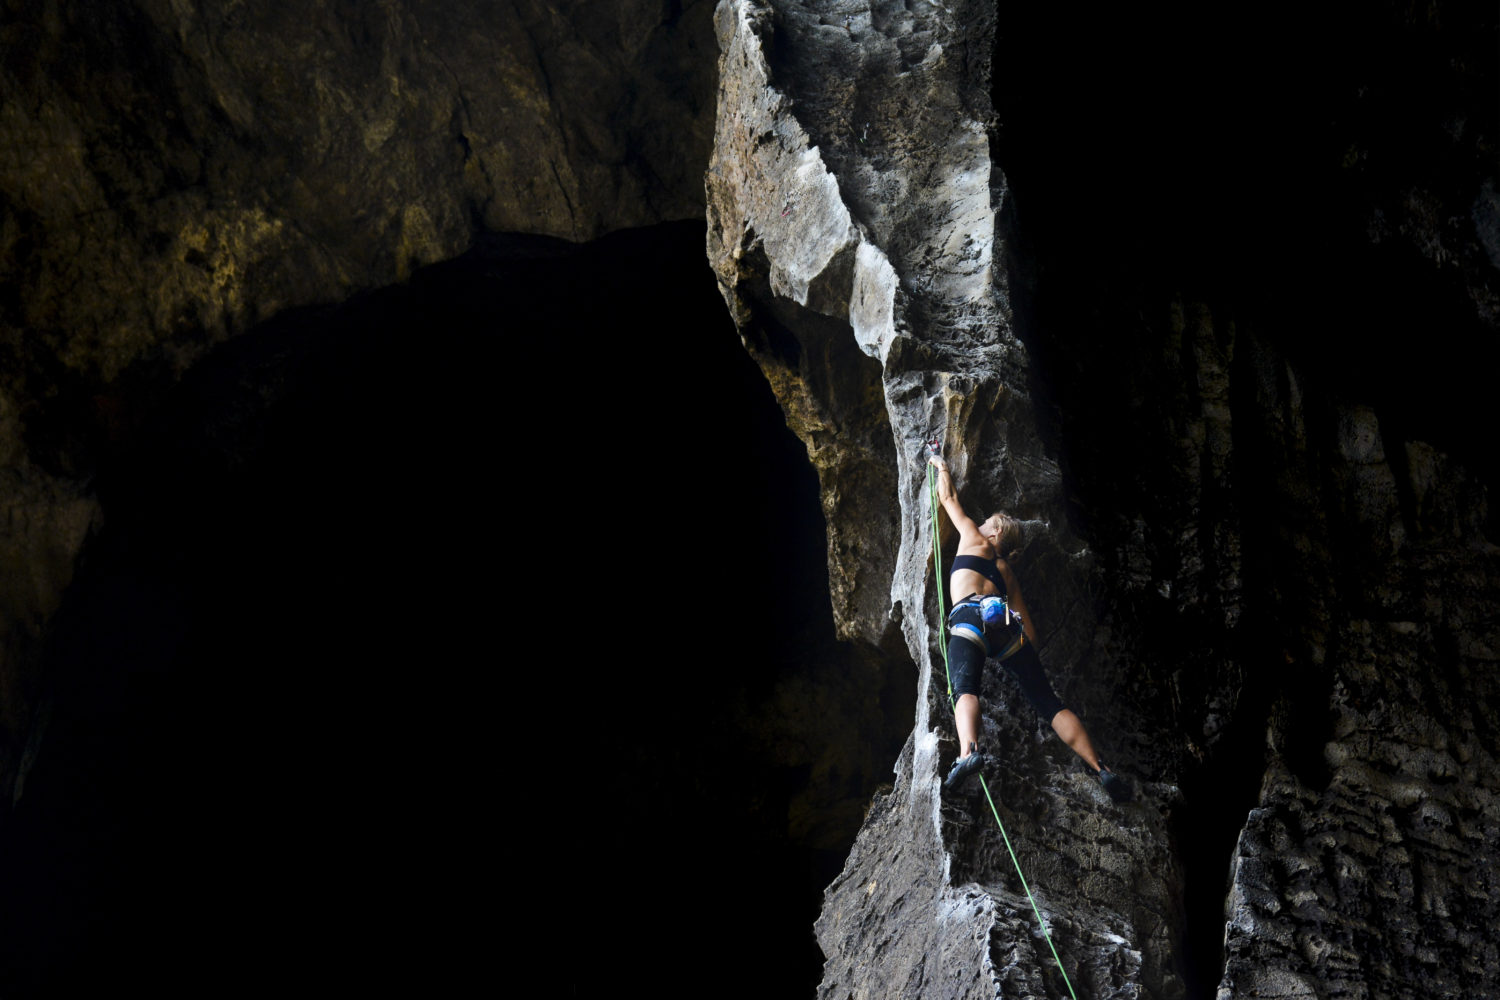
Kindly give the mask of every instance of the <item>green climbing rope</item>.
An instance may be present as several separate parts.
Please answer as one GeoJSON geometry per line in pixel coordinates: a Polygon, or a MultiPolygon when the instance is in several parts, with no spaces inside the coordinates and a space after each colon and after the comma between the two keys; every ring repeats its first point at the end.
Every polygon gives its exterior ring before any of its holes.
{"type": "MultiPolygon", "coordinates": [[[[1017,859],[984,776],[981,772],[979,778],[987,801],[998,826],[1010,857],[1069,993],[1073,1000],[1077,998],[1051,937],[1017,859]]],[[[941,569],[941,550],[938,530],[939,524],[937,513],[939,502],[937,494],[935,466],[929,463],[927,467],[930,502],[932,513],[932,535],[939,607],[939,621],[946,622],[943,597],[943,581],[941,569]]],[[[945,636],[939,640],[943,653],[950,709],[957,709],[953,695],[945,636]]]]}
{"type": "MultiPolygon", "coordinates": [[[[939,608],[939,621],[946,623],[946,611],[943,598],[943,580],[941,564],[941,550],[939,538],[938,502],[936,488],[936,467],[929,462],[927,467],[932,523],[933,546],[939,608]]],[[[955,706],[948,665],[946,641],[942,645],[945,665],[945,677],[947,681],[947,692],[951,707],[955,706]]]]}

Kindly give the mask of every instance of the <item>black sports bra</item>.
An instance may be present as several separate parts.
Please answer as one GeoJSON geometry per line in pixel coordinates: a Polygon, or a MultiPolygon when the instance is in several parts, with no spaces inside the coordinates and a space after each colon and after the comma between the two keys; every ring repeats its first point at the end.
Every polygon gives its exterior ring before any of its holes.
{"type": "Polygon", "coordinates": [[[997,587],[999,595],[1003,597],[1007,596],[1007,589],[1003,579],[993,559],[988,559],[978,556],[961,554],[956,556],[951,567],[952,571],[969,570],[980,574],[990,581],[997,587]]]}

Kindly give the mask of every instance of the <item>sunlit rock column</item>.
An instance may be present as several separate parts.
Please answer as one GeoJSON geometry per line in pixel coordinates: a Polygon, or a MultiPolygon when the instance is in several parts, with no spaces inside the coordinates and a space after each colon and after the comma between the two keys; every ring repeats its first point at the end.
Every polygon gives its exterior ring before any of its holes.
{"type": "MultiPolygon", "coordinates": [[[[1058,686],[1096,666],[1082,661],[1092,626],[1082,594],[1090,559],[1063,522],[1058,467],[1041,442],[1027,394],[1025,353],[1010,330],[1003,272],[1006,251],[996,223],[1006,184],[989,159],[989,66],[995,14],[989,3],[924,4],[723,0],[715,14],[721,57],[715,144],[707,179],[708,255],[745,344],[766,374],[821,479],[836,622],[843,637],[897,652],[886,668],[919,670],[914,732],[898,764],[896,787],[873,806],[843,873],[828,890],[817,936],[827,957],[823,993],[828,996],[938,996],[1053,995],[1064,989],[994,823],[975,796],[939,797],[939,776],[954,753],[930,557],[932,533],[921,442],[940,436],[969,508],[1007,507],[1029,523],[1023,580],[1043,632],[1042,653],[1058,686]]],[[[1119,817],[1011,687],[986,692],[985,740],[1006,762],[992,780],[1003,817],[1071,978],[1093,996],[1180,995],[1169,952],[1177,914],[1168,887],[1174,878],[1160,809],[1150,806],[1119,817]]]]}

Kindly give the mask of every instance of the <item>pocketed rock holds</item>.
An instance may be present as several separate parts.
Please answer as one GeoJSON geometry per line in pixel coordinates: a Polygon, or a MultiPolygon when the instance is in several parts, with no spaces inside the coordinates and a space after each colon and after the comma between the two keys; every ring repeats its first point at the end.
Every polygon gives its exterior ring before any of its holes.
{"type": "MultiPolygon", "coordinates": [[[[726,0],[716,8],[721,89],[708,188],[709,258],[746,345],[765,373],[822,479],[836,620],[842,636],[889,650],[898,633],[920,677],[916,721],[891,792],[876,801],[816,926],[826,960],[820,996],[1065,996],[993,822],[962,796],[940,799],[941,761],[952,759],[920,445],[938,432],[964,500],[1014,511],[1029,529],[1020,570],[1053,686],[1110,746],[1112,763],[1137,780],[1138,805],[1114,809],[995,670],[985,677],[982,743],[997,758],[998,807],[1079,996],[1126,997],[1297,995],[1488,995],[1500,991],[1500,965],[1483,930],[1500,922],[1492,845],[1499,830],[1494,606],[1500,598],[1484,485],[1440,450],[1391,429],[1371,405],[1317,394],[1319,377],[1284,351],[1291,334],[1236,319],[1206,301],[1136,290],[1118,306],[1120,323],[1049,331],[1073,472],[1090,521],[1089,545],[1073,534],[1056,458],[1044,441],[1027,385],[1031,361],[1011,326],[1006,180],[989,158],[994,11],[988,5],[726,0]]],[[[1495,282],[1474,237],[1446,261],[1463,261],[1454,315],[1485,318],[1495,282]]],[[[1410,198],[1403,237],[1427,232],[1410,198]]]]}
{"type": "MultiPolygon", "coordinates": [[[[828,889],[817,936],[827,958],[823,995],[991,996],[1003,982],[1039,991],[1056,973],[997,830],[959,799],[939,801],[939,734],[950,731],[931,571],[921,444],[939,428],[958,482],[1040,525],[1029,551],[1044,621],[1083,596],[1090,556],[1065,528],[1057,464],[1041,445],[1026,389],[1026,355],[1011,331],[998,215],[1008,189],[989,158],[988,68],[996,15],[989,4],[844,6],[740,1],[719,4],[715,19],[721,50],[718,119],[708,180],[709,258],[747,346],[765,372],[822,480],[836,623],[845,637],[879,646],[897,629],[920,674],[916,729],[901,758],[895,790],[873,809],[842,876],[828,889]]],[[[1077,771],[1039,737],[1017,692],[988,691],[982,743],[999,749],[1002,812],[1026,871],[1040,874],[1042,904],[1076,983],[1099,996],[1180,995],[1169,944],[1178,930],[1171,887],[1177,877],[1160,809],[1122,825],[1082,789],[1077,771]]],[[[1088,631],[1060,632],[1049,647],[1055,673],[1065,676],[1088,631]]]]}

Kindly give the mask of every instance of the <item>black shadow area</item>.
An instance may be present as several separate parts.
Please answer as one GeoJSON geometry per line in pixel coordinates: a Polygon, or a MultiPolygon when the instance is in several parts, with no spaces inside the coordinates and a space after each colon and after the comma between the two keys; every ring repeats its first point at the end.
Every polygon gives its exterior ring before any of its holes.
{"type": "Polygon", "coordinates": [[[832,631],[816,480],[761,376],[739,343],[704,261],[700,222],[622,233],[583,247],[540,238],[490,237],[464,256],[342,305],[287,314],[226,344],[196,366],[149,419],[106,454],[97,481],[105,513],[48,641],[49,722],[20,800],[0,830],[0,990],[7,996],[70,995],[128,985],[174,994],[286,988],[446,990],[510,968],[538,935],[561,961],[523,960],[553,994],[580,995],[600,980],[649,986],[654,996],[808,994],[822,966],[810,923],[855,831],[809,843],[789,828],[788,803],[805,789],[817,749],[787,751],[759,732],[776,679],[842,668],[832,631]]]}

